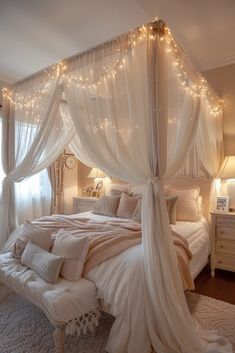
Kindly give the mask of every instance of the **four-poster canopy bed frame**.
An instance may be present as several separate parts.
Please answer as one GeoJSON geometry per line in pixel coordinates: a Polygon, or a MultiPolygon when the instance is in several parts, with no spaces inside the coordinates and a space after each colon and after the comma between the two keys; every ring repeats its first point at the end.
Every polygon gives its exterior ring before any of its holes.
{"type": "MultiPolygon", "coordinates": [[[[30,109],[40,106],[43,116],[43,99],[47,98],[49,88],[53,91],[47,114],[51,121],[51,125],[42,119],[41,124],[52,130],[56,125],[52,118],[54,110],[56,111],[63,100],[62,89],[65,89],[65,94],[77,132],[80,132],[77,144],[76,155],[83,161],[86,157],[105,172],[126,180],[134,178],[136,183],[146,183],[147,187],[143,212],[147,212],[143,218],[143,230],[142,235],[144,268],[146,277],[146,296],[149,305],[146,309],[146,323],[152,346],[171,344],[175,340],[180,352],[188,352],[187,347],[196,352],[200,344],[198,339],[194,334],[195,330],[186,304],[175,263],[171,242],[169,238],[170,230],[163,194],[163,179],[168,179],[177,172],[179,165],[184,159],[186,153],[192,146],[191,140],[195,140],[194,128],[200,127],[199,141],[197,145],[200,150],[204,168],[211,155],[202,153],[201,141],[203,134],[208,132],[208,127],[200,126],[199,119],[200,99],[206,105],[207,113],[216,118],[221,115],[221,104],[202,77],[187,63],[187,70],[183,64],[186,59],[175,42],[170,31],[163,21],[159,20],[137,29],[101,45],[72,57],[61,61],[57,64],[16,83],[13,87],[13,91],[5,89],[3,95],[5,103],[4,112],[7,117],[6,126],[7,131],[12,109],[21,117],[22,113],[31,114],[30,109]],[[171,154],[178,161],[167,165],[167,153],[164,147],[169,136],[163,135],[168,125],[180,123],[181,117],[166,120],[167,104],[164,95],[166,82],[164,74],[167,64],[163,59],[166,55],[161,46],[164,40],[167,35],[167,51],[172,54],[173,65],[178,72],[177,76],[185,90],[182,96],[190,95],[190,108],[182,113],[186,115],[185,124],[184,138],[177,136],[171,154]],[[131,70],[137,74],[131,77],[125,77],[125,82],[129,95],[129,100],[126,109],[118,111],[119,106],[108,90],[100,97],[94,93],[102,84],[106,87],[106,80],[114,78],[125,68],[127,50],[137,47],[142,40],[146,42],[146,56],[141,57],[139,51],[140,60],[148,62],[148,67],[140,67],[140,71],[136,70],[135,55],[130,56],[131,70]],[[129,109],[142,98],[134,95],[132,85],[138,85],[138,74],[144,70],[146,84],[139,91],[142,95],[149,94],[145,99],[142,119],[138,118],[139,110],[135,109],[132,117],[129,109]],[[107,155],[107,160],[114,156],[111,172],[102,156],[97,155],[96,146],[92,146],[92,139],[106,129],[111,132],[105,141],[99,140],[103,152],[108,154],[113,148],[117,148],[117,154],[107,155]],[[134,140],[140,140],[140,132],[147,124],[146,133],[143,137],[145,144],[144,154],[132,142],[132,151],[137,152],[132,161],[125,149],[126,145],[126,131],[130,134],[136,134],[134,140]],[[90,82],[79,74],[75,75],[73,71],[88,67],[92,77],[91,64],[95,63],[100,60],[103,67],[99,77],[90,82]],[[111,104],[110,114],[115,114],[112,122],[102,116],[97,120],[90,101],[99,100],[100,106],[111,104]],[[68,90],[71,84],[83,91],[84,105],[88,112],[82,110],[75,93],[68,90]],[[161,289],[170,293],[165,305],[159,305],[157,294],[161,289]],[[103,63],[109,54],[111,63],[116,60],[116,66],[109,71],[103,63]],[[88,96],[90,106],[86,108],[86,87],[93,94],[88,96]],[[157,334],[150,336],[151,327],[155,327],[159,331],[160,341],[157,334]],[[125,162],[119,166],[118,157],[124,151],[125,162]],[[56,81],[54,91],[47,82],[43,85],[44,80],[56,81]],[[184,335],[176,335],[175,331],[180,324],[184,335]],[[38,80],[37,85],[28,93],[30,83],[38,80]],[[157,321],[164,323],[168,328],[167,332],[158,325],[157,321]],[[156,307],[162,308],[161,317],[156,317],[156,307]],[[81,153],[79,148],[84,144],[89,151],[81,153]],[[80,108],[81,117],[75,121],[76,111],[80,108]],[[116,59],[117,51],[125,54],[116,59]],[[26,87],[26,93],[21,93],[21,87],[26,87]],[[182,144],[183,151],[179,151],[178,144],[182,144]],[[145,156],[140,165],[136,162],[145,156]],[[160,273],[163,267],[166,278],[160,273]],[[141,167],[146,162],[146,167],[142,172],[141,167]],[[118,117],[122,118],[122,113],[125,119],[118,121],[118,117]],[[59,79],[67,82],[58,84],[59,79]],[[86,137],[91,143],[85,144],[86,137]],[[133,160],[138,164],[135,169],[133,160]],[[125,117],[126,110],[130,116],[125,117]],[[119,141],[115,136],[121,136],[119,141]],[[134,169],[129,173],[129,167],[134,169]],[[138,119],[139,129],[137,123],[133,124],[138,119]],[[176,318],[172,322],[169,318],[176,318]],[[158,280],[159,290],[156,284],[158,280]],[[105,96],[107,101],[103,102],[105,96]],[[165,262],[161,263],[163,257],[165,262]],[[192,136],[188,136],[190,131],[192,136]],[[148,87],[149,91],[144,90],[148,87]]],[[[3,234],[6,238],[15,227],[14,202],[11,185],[25,178],[25,160],[16,167],[5,163],[7,177],[4,184],[4,195],[6,204],[3,234]],[[8,214],[10,202],[13,215],[8,214]]],[[[55,337],[56,353],[63,353],[63,333],[66,322],[52,323],[56,326],[55,337]]],[[[26,168],[29,176],[39,171],[47,164],[41,161],[41,153],[37,163],[31,160],[31,165],[26,168]]],[[[64,144],[69,143],[75,134],[69,125],[64,144]]],[[[217,162],[211,163],[209,173],[213,176],[218,168],[217,162]]],[[[47,151],[51,159],[47,163],[52,162],[59,151],[50,154],[49,147],[47,151]]],[[[26,298],[43,309],[32,297],[26,298]]],[[[208,152],[214,153],[212,143],[208,152]]],[[[122,95],[120,106],[124,104],[122,95]]],[[[60,123],[64,122],[62,113],[60,123]]],[[[40,144],[38,138],[41,149],[47,145],[40,144]]],[[[7,156],[9,152],[4,151],[7,156]]]]}

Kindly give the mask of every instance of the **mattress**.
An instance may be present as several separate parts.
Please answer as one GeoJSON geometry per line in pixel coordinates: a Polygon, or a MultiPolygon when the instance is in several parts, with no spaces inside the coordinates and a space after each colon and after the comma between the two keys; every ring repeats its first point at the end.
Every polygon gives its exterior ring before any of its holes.
{"type": "Polygon", "coordinates": [[[201,271],[208,261],[208,257],[210,253],[211,243],[210,245],[209,227],[208,223],[204,217],[202,217],[199,222],[177,222],[176,225],[172,225],[172,229],[187,239],[189,246],[190,250],[192,253],[193,257],[190,264],[192,277],[195,279],[201,271]]]}
{"type": "MultiPolygon", "coordinates": [[[[189,222],[177,221],[176,225],[171,225],[172,229],[176,232],[183,236],[188,242],[190,250],[193,256],[190,266],[191,266],[191,273],[194,280],[201,271],[208,261],[208,257],[210,252],[210,246],[209,227],[208,223],[203,216],[198,222],[189,222]]],[[[100,215],[95,214],[89,210],[89,212],[81,213],[81,217],[88,217],[97,221],[103,222],[105,221],[116,220],[120,218],[100,215]]]]}

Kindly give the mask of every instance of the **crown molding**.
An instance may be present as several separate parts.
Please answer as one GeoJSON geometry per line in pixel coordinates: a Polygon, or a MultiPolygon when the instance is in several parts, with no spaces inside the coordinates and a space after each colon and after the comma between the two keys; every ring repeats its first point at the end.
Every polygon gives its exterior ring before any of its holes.
{"type": "Polygon", "coordinates": [[[0,73],[0,82],[6,84],[12,84],[22,78],[22,77],[6,74],[5,74],[1,72],[0,73]]]}
{"type": "Polygon", "coordinates": [[[233,64],[235,64],[235,55],[230,55],[232,56],[225,57],[219,60],[213,62],[213,63],[205,65],[201,65],[200,68],[201,71],[207,71],[221,67],[233,64]]]}

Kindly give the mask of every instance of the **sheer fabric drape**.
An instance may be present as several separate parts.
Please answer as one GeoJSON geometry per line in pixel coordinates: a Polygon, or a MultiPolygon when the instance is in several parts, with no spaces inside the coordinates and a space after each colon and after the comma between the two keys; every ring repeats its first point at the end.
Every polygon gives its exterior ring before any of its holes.
{"type": "MultiPolygon", "coordinates": [[[[163,180],[173,177],[190,150],[196,137],[200,114],[200,99],[188,93],[177,78],[177,68],[173,65],[164,45],[159,38],[155,40],[159,34],[155,32],[144,37],[130,46],[130,36],[124,36],[119,40],[82,56],[70,66],[71,73],[66,76],[64,83],[65,94],[76,130],[76,136],[73,142],[77,147],[78,157],[95,165],[111,176],[130,182],[147,184],[143,199],[142,214],[143,246],[142,250],[145,289],[144,302],[146,314],[145,318],[151,344],[157,352],[188,352],[201,352],[206,349],[206,344],[199,339],[186,303],[176,263],[176,259],[172,244],[170,227],[164,199],[163,180]]],[[[111,352],[119,353],[119,346],[111,333],[109,339],[112,343],[111,352]]],[[[124,351],[132,352],[130,344],[122,342],[120,353],[124,351]]],[[[139,324],[134,326],[136,337],[141,334],[143,326],[139,324]]],[[[135,353],[143,351],[144,347],[135,347],[135,353]]],[[[139,35],[134,32],[134,38],[139,35]]]]}
{"type": "MultiPolygon", "coordinates": [[[[17,221],[15,205],[15,199],[14,184],[32,176],[42,171],[54,161],[74,135],[73,127],[64,116],[60,109],[62,92],[59,83],[60,75],[56,75],[48,81],[46,74],[42,77],[32,79],[14,90],[13,99],[17,98],[18,102],[16,105],[10,104],[8,99],[4,99],[3,122],[3,134],[4,140],[2,144],[2,154],[3,166],[6,176],[3,182],[2,197],[1,202],[4,206],[1,215],[1,245],[3,245],[10,232],[16,227],[17,221]]],[[[20,191],[17,204],[20,205],[20,191]]],[[[19,221],[23,221],[24,214],[21,216],[19,221]]],[[[42,212],[36,212],[35,216],[39,215],[42,212]]],[[[17,190],[22,190],[23,184],[17,190]]],[[[32,194],[31,200],[34,198],[32,194]]]]}
{"type": "MultiPolygon", "coordinates": [[[[26,151],[16,152],[16,163],[5,169],[7,176],[5,183],[5,198],[8,210],[10,197],[10,187],[15,181],[19,181],[45,168],[54,160],[68,140],[69,133],[74,134],[73,127],[65,132],[63,124],[71,118],[76,134],[73,140],[73,150],[80,159],[103,170],[106,174],[128,182],[145,184],[142,208],[142,254],[143,274],[140,285],[144,288],[143,302],[145,314],[141,322],[133,323],[132,328],[135,337],[141,337],[147,329],[148,335],[144,342],[150,351],[150,344],[159,353],[193,353],[206,351],[210,349],[205,340],[200,339],[186,303],[172,243],[170,226],[165,203],[163,181],[173,177],[194,146],[198,131],[206,122],[199,122],[207,112],[202,113],[203,103],[200,94],[191,94],[191,84],[198,81],[197,73],[185,61],[185,65],[190,73],[190,80],[182,83],[179,63],[174,64],[169,41],[163,37],[162,28],[148,28],[142,27],[67,62],[67,70],[61,76],[64,85],[59,85],[59,80],[54,80],[48,90],[45,106],[40,102],[43,113],[35,138],[31,142],[29,129],[29,141],[26,145],[26,151]],[[61,102],[61,90],[63,88],[68,105],[58,114],[58,98],[61,102]]],[[[144,353],[146,346],[131,344],[128,334],[120,347],[117,343],[118,337],[113,336],[113,329],[109,337],[111,353],[144,353]]],[[[227,350],[214,345],[214,352],[231,352],[227,350]]],[[[201,158],[201,163],[207,168],[208,155],[201,158]]],[[[205,143],[201,130],[199,137],[201,144],[205,143]]],[[[215,157],[211,171],[216,168],[217,159],[215,157]]],[[[26,111],[21,116],[24,123],[26,111]]],[[[16,137],[16,144],[21,140],[16,137]]]]}

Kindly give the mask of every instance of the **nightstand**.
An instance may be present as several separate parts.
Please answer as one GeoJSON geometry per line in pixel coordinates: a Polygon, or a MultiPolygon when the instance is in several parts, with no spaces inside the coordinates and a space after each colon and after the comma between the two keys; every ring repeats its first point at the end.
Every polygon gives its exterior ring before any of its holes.
{"type": "Polygon", "coordinates": [[[235,212],[215,212],[211,212],[211,255],[210,259],[211,269],[211,276],[214,277],[216,268],[235,272],[235,212]]]}
{"type": "Polygon", "coordinates": [[[93,210],[94,206],[98,199],[95,197],[73,197],[73,212],[76,213],[80,213],[89,211],[93,210]]]}

